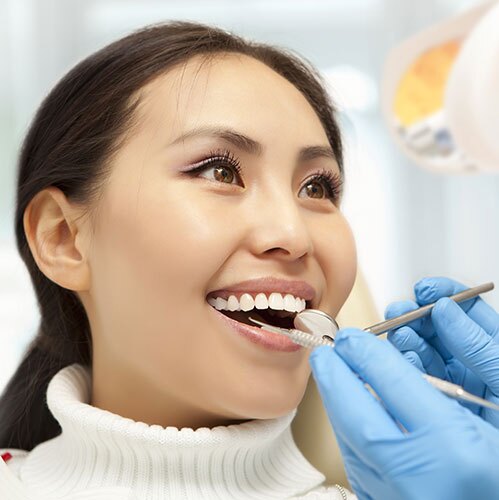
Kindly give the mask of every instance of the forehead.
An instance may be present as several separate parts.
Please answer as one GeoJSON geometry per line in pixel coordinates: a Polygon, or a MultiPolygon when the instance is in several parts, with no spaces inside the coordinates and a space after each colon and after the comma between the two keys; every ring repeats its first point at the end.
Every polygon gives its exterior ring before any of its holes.
{"type": "Polygon", "coordinates": [[[307,143],[321,141],[327,145],[327,136],[317,115],[302,93],[290,82],[262,62],[244,54],[224,53],[213,55],[208,60],[201,56],[196,56],[171,69],[148,84],[139,93],[141,103],[138,110],[139,122],[146,127],[157,127],[163,125],[161,134],[163,139],[170,142],[184,131],[205,124],[218,124],[228,126],[241,130],[266,142],[265,135],[271,133],[277,133],[285,140],[300,136],[300,142],[307,143]]]}

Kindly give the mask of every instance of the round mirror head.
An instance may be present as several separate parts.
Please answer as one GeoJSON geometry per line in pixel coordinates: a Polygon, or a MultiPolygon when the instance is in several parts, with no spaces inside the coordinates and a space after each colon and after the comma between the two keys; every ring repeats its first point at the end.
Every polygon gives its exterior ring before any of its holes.
{"type": "Polygon", "coordinates": [[[334,318],[322,311],[313,309],[305,309],[296,315],[294,319],[294,327],[299,330],[315,335],[323,337],[326,336],[333,340],[334,340],[336,333],[340,328],[334,318]]]}

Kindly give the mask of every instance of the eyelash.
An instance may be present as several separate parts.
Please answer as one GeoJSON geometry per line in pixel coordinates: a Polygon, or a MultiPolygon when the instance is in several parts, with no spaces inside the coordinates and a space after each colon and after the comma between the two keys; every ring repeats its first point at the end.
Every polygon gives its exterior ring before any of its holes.
{"type": "MultiPolygon", "coordinates": [[[[242,174],[242,170],[239,159],[233,155],[231,150],[222,150],[210,151],[207,159],[203,160],[200,164],[186,173],[190,174],[194,174],[220,163],[224,166],[228,166],[234,169],[241,178],[242,174]]],[[[343,179],[338,174],[326,169],[322,169],[307,179],[307,183],[314,181],[322,181],[326,189],[327,193],[326,198],[330,199],[333,203],[336,203],[340,197],[343,183],[343,179]]]]}

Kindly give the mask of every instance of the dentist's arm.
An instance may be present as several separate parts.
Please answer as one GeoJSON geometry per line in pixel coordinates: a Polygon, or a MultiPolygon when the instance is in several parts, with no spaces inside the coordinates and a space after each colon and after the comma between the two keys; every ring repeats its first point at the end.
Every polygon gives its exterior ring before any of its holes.
{"type": "MultiPolygon", "coordinates": [[[[430,303],[437,302],[430,315],[388,333],[388,340],[410,361],[421,370],[437,377],[445,379],[463,386],[469,392],[499,404],[499,314],[480,297],[457,303],[445,297],[470,288],[446,277],[430,277],[421,280],[415,284],[414,289],[416,301],[400,301],[389,304],[385,312],[386,320],[430,303]]],[[[462,403],[467,407],[495,426],[499,428],[499,412],[467,403],[462,403]]]]}
{"type": "Polygon", "coordinates": [[[442,394],[421,377],[421,372],[407,361],[391,344],[359,329],[349,328],[337,331],[335,347],[321,346],[314,349],[310,356],[310,363],[322,400],[339,443],[349,480],[359,499],[396,500],[488,499],[497,497],[499,490],[499,475],[497,471],[499,460],[499,431],[491,425],[455,401],[442,394]],[[357,374],[375,390],[382,403],[373,396],[355,374],[357,374]]]}

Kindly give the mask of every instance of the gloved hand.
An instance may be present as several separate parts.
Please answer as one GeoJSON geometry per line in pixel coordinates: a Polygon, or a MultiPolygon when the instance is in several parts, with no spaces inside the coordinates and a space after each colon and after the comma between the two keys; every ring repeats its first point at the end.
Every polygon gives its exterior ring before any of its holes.
{"type": "MultiPolygon", "coordinates": [[[[447,297],[470,287],[444,277],[429,277],[418,281],[414,287],[416,301],[400,301],[389,304],[385,311],[385,318],[389,319],[427,304],[436,302],[431,314],[388,333],[388,339],[404,356],[421,370],[435,376],[461,385],[468,391],[476,395],[499,404],[499,314],[480,297],[457,303],[447,297]]],[[[472,411],[499,428],[499,412],[469,403],[461,403],[472,411]]]]}
{"type": "Polygon", "coordinates": [[[499,490],[499,430],[440,392],[423,379],[420,371],[412,365],[389,343],[359,329],[349,328],[337,331],[335,347],[321,346],[314,348],[310,356],[312,371],[329,418],[337,437],[349,481],[360,500],[370,499],[383,500],[440,500],[445,499],[460,500],[497,498],[499,490]],[[382,400],[383,405],[370,393],[355,373],[371,386],[382,400]]]}

